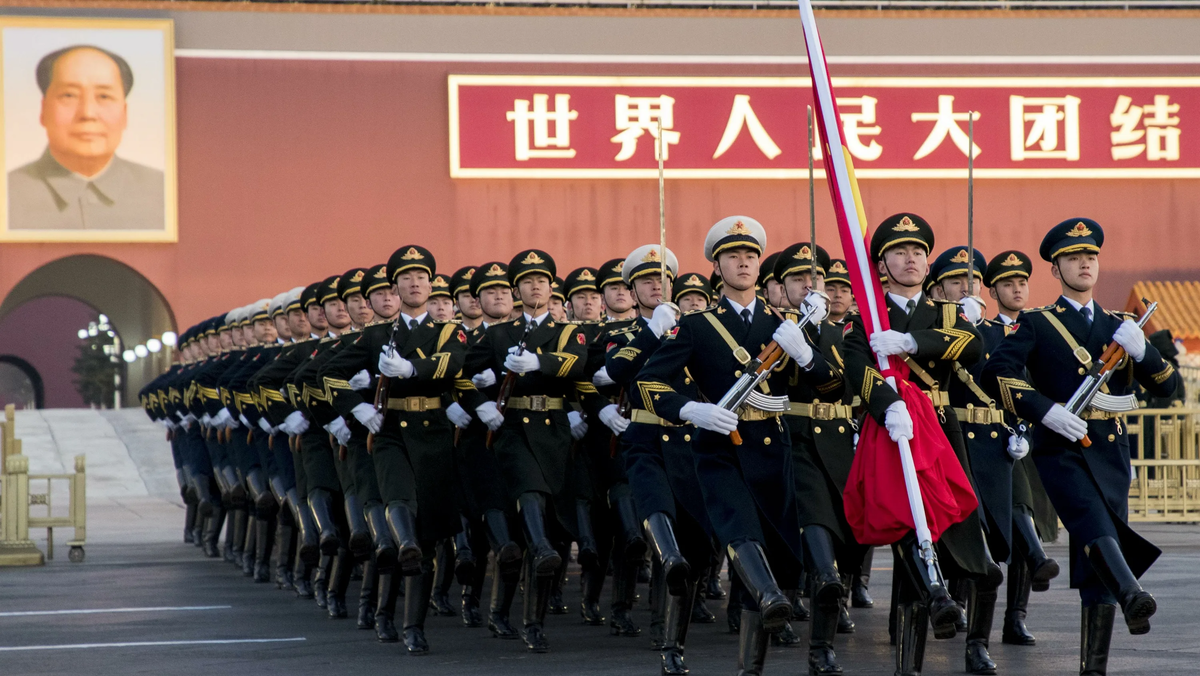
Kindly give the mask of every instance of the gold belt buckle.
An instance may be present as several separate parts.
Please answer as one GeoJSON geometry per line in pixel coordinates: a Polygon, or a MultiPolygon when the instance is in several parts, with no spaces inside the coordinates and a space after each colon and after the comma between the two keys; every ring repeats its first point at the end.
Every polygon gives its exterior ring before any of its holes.
{"type": "Polygon", "coordinates": [[[548,408],[548,397],[543,395],[535,395],[529,397],[529,410],[536,412],[545,412],[548,408]]]}
{"type": "Polygon", "coordinates": [[[832,420],[833,404],[825,402],[814,402],[812,410],[812,418],[819,420],[832,420]]]}
{"type": "Polygon", "coordinates": [[[409,412],[420,412],[424,410],[425,401],[424,397],[418,397],[414,396],[405,398],[405,410],[409,412]]]}
{"type": "Polygon", "coordinates": [[[1085,366],[1085,367],[1090,366],[1091,362],[1090,354],[1085,347],[1081,345],[1077,345],[1073,350],[1073,354],[1079,363],[1085,366]]]}

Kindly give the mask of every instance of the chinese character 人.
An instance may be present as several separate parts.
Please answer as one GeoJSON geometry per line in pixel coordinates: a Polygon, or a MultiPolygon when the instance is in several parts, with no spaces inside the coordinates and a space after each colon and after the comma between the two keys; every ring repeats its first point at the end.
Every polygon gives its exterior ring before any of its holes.
{"type": "Polygon", "coordinates": [[[1119,129],[1111,133],[1111,153],[1114,160],[1132,159],[1145,152],[1147,160],[1155,161],[1159,160],[1176,161],[1180,158],[1180,139],[1179,118],[1170,116],[1179,112],[1180,104],[1169,104],[1169,95],[1154,95],[1154,103],[1143,106],[1133,106],[1131,96],[1119,95],[1110,118],[1111,125],[1119,129]],[[1138,129],[1139,122],[1143,125],[1144,129],[1138,129]]]}
{"type": "Polygon", "coordinates": [[[1026,159],[1055,158],[1076,161],[1080,159],[1079,114],[1080,99],[1074,96],[1054,97],[1026,97],[1014,95],[1010,97],[1010,148],[1012,161],[1021,161],[1026,159]]]}
{"type": "Polygon", "coordinates": [[[766,131],[751,107],[749,95],[735,95],[727,125],[712,159],[717,159],[731,147],[738,137],[744,126],[748,128],[751,138],[761,152],[769,159],[773,159],[781,154],[781,150],[766,131]]]}
{"type": "Polygon", "coordinates": [[[570,109],[570,94],[555,94],[554,110],[548,110],[549,94],[533,94],[532,109],[530,109],[530,100],[514,99],[514,109],[506,113],[507,120],[514,123],[515,157],[517,161],[546,158],[575,158],[576,151],[570,148],[570,121],[577,119],[578,112],[570,109]],[[554,135],[550,135],[550,123],[554,123],[554,135]],[[531,124],[533,128],[532,145],[530,135],[531,124]]]}
{"type": "Polygon", "coordinates": [[[680,132],[671,130],[674,123],[673,105],[676,99],[665,95],[657,97],[632,97],[625,95],[615,95],[616,120],[615,125],[619,133],[610,140],[622,145],[615,158],[617,162],[630,159],[636,151],[638,139],[648,132],[655,141],[655,156],[658,156],[658,131],[661,122],[664,143],[661,149],[662,160],[668,159],[669,145],[680,143],[680,132]]]}

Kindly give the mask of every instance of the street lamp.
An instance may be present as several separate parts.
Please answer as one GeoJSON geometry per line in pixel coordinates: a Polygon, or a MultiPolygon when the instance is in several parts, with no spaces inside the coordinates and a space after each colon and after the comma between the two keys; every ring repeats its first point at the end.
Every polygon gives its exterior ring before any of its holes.
{"type": "Polygon", "coordinates": [[[148,357],[149,351],[145,345],[140,345],[140,344],[134,347],[134,352],[137,358],[143,358],[148,357]]]}
{"type": "Polygon", "coordinates": [[[176,347],[177,337],[176,333],[171,331],[167,331],[162,334],[161,339],[162,344],[171,347],[176,347]]]}
{"type": "Polygon", "coordinates": [[[125,362],[130,363],[134,362],[138,358],[133,349],[132,351],[127,349],[122,353],[122,357],[125,362]]]}
{"type": "Polygon", "coordinates": [[[152,353],[157,353],[163,348],[163,343],[156,339],[151,337],[146,343],[146,348],[152,353]]]}

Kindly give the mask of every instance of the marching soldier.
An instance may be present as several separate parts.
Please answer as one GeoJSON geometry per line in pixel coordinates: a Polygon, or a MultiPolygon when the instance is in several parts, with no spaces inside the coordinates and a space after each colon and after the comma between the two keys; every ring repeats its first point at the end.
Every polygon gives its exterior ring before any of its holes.
{"type": "Polygon", "coordinates": [[[549,254],[532,248],[514,256],[509,266],[509,283],[517,289],[525,310],[521,319],[491,327],[468,352],[463,374],[472,377],[490,369],[505,381],[500,402],[488,400],[478,393],[463,398],[465,410],[471,410],[495,435],[494,450],[512,502],[516,503],[524,526],[527,544],[525,559],[526,576],[523,621],[526,647],[537,653],[549,650],[543,627],[552,579],[563,561],[550,540],[553,499],[566,489],[567,460],[570,447],[570,428],[565,403],[582,375],[587,358],[585,340],[573,325],[554,321],[547,311],[556,266],[549,254]]]}
{"type": "Polygon", "coordinates": [[[782,283],[775,276],[776,263],[782,252],[775,252],[765,257],[761,263],[758,284],[760,290],[770,306],[780,308],[787,307],[787,301],[784,295],[782,283]]]}
{"type": "Polygon", "coordinates": [[[792,602],[779,588],[795,589],[798,581],[800,544],[789,437],[781,419],[789,360],[803,355],[805,339],[794,321],[782,321],[755,293],[760,258],[767,242],[764,229],[756,220],[736,215],[715,223],[705,240],[705,254],[724,283],[721,298],[714,309],[683,316],[636,378],[637,391],[648,413],[677,426],[691,422],[698,430],[691,450],[709,521],[720,544],[729,551],[731,562],[748,592],[742,602],[739,673],[761,675],[768,645],[767,634],[781,630],[791,617],[792,602]],[[688,398],[673,388],[676,378],[687,369],[706,401],[720,401],[754,363],[752,355],[766,350],[769,342],[773,353],[781,346],[786,355],[764,383],[755,400],[734,410],[688,398]],[[729,436],[737,432],[741,445],[729,436]]]}
{"type": "Polygon", "coordinates": [[[1077,416],[1060,403],[1070,399],[1111,340],[1126,351],[1107,387],[1115,398],[1130,392],[1135,380],[1153,394],[1168,395],[1178,386],[1179,375],[1146,340],[1144,333],[1128,315],[1104,311],[1093,299],[1104,235],[1101,225],[1090,219],[1074,217],[1055,226],[1043,239],[1039,253],[1051,266],[1051,273],[1061,284],[1062,294],[1054,304],[1021,313],[1016,324],[993,353],[984,370],[984,384],[1014,415],[1041,423],[1034,433],[1034,460],[1050,498],[1071,537],[1071,587],[1079,589],[1082,604],[1081,675],[1105,674],[1116,605],[1120,606],[1131,634],[1148,633],[1157,602],[1137,581],[1161,552],[1126,524],[1130,468],[1127,433],[1120,413],[1090,407],[1077,416]]]}
{"type": "Polygon", "coordinates": [[[678,277],[672,284],[672,299],[683,314],[705,309],[711,304],[713,292],[706,279],[698,273],[686,273],[678,277]]]}
{"type": "MultiPolygon", "coordinates": [[[[877,369],[875,355],[900,357],[911,371],[910,380],[929,396],[944,432],[969,481],[972,475],[959,423],[947,393],[955,362],[972,366],[982,354],[981,340],[957,303],[934,300],[922,291],[928,271],[927,257],[934,244],[933,229],[919,216],[902,212],[883,220],[871,238],[871,252],[881,275],[887,274],[889,284],[886,302],[891,330],[874,333],[868,345],[861,317],[852,315],[844,331],[847,373],[854,391],[860,394],[865,410],[886,428],[891,438],[912,437],[912,420],[899,394],[885,384],[877,369]]],[[[920,674],[927,624],[932,624],[936,638],[952,638],[956,632],[955,622],[962,613],[942,584],[931,582],[920,558],[919,544],[911,533],[893,545],[894,567],[894,628],[897,651],[897,674],[920,674]]],[[[990,555],[977,511],[946,529],[937,543],[939,562],[950,578],[974,580],[981,592],[995,591],[1003,575],[990,555]]],[[[981,618],[971,617],[967,633],[980,626],[981,618]]]]}
{"type": "MultiPolygon", "coordinates": [[[[1017,645],[1034,645],[1037,641],[1025,626],[1030,591],[1048,591],[1050,580],[1058,575],[1059,563],[1045,554],[1040,537],[1045,528],[1036,522],[1034,514],[1042,517],[1048,511],[1056,526],[1057,516],[1050,504],[1031,456],[1026,454],[1014,462],[1012,476],[1012,549],[1007,578],[1007,602],[1002,633],[1002,642],[1017,645]]],[[[992,324],[1004,327],[1004,335],[1008,334],[1028,302],[1028,280],[1032,272],[1032,260],[1021,251],[1005,251],[993,258],[984,272],[983,282],[998,305],[998,313],[992,324]]],[[[989,355],[998,345],[987,345],[989,355]]]]}

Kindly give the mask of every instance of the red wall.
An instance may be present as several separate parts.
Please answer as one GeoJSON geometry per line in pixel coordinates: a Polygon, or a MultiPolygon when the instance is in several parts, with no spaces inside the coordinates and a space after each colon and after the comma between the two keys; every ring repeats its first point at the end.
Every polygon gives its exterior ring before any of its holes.
{"type": "MultiPolygon", "coordinates": [[[[583,264],[595,265],[657,238],[657,184],[651,180],[451,180],[448,176],[446,74],[484,72],[797,75],[804,66],[566,66],[179,58],[177,62],[180,242],[170,245],[3,245],[0,249],[0,298],[37,266],[69,254],[91,252],[123,260],[160,288],[182,325],[354,266],[382,262],[397,246],[415,241],[433,249],[443,270],[508,257],[523,247],[538,246],[553,252],[562,272],[583,264]]],[[[1086,214],[1107,227],[1101,304],[1122,306],[1134,280],[1197,278],[1200,266],[1191,254],[1199,245],[1200,180],[981,180],[975,185],[976,246],[989,255],[1010,247],[1034,253],[1045,230],[1062,219],[1086,214]]],[[[667,183],[669,241],[685,269],[706,270],[701,249],[704,232],[717,219],[732,214],[751,215],[767,225],[772,250],[807,236],[807,186],[803,181],[681,180],[667,183]]],[[[868,218],[873,223],[901,209],[921,213],[936,227],[940,247],[965,242],[966,181],[918,180],[872,180],[861,185],[868,218]]],[[[818,241],[838,253],[827,189],[817,185],[818,241]]],[[[1057,295],[1044,266],[1039,265],[1033,281],[1035,303],[1045,303],[1057,295]]],[[[901,74],[892,68],[843,67],[834,74],[901,74]]],[[[1045,69],[1007,69],[1006,74],[1047,73],[1045,69]]],[[[984,70],[956,68],[958,73],[995,74],[984,70]]]]}

